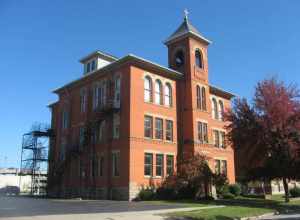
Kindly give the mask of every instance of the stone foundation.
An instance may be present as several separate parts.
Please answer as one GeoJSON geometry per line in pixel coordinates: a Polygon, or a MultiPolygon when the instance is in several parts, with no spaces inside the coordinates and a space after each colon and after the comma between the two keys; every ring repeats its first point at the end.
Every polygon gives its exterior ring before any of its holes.
{"type": "Polygon", "coordinates": [[[49,191],[48,195],[51,197],[64,198],[72,198],[93,199],[97,199],[124,200],[130,200],[129,192],[129,188],[127,187],[113,187],[109,189],[105,187],[101,188],[86,188],[82,189],[78,188],[62,188],[59,190],[57,189],[49,191]]]}

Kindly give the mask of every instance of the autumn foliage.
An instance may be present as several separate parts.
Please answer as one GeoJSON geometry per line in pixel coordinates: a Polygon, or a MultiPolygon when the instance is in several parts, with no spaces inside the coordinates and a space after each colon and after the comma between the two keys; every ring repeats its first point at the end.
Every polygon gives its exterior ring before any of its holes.
{"type": "Polygon", "coordinates": [[[295,179],[300,177],[299,167],[300,155],[300,93],[296,86],[292,85],[287,86],[283,83],[274,78],[272,78],[258,83],[255,89],[255,94],[251,105],[244,99],[239,99],[235,100],[232,110],[227,113],[225,117],[229,123],[228,128],[228,138],[232,143],[238,156],[237,161],[239,169],[243,169],[245,178],[250,179],[273,179],[278,178],[283,179],[287,202],[288,200],[288,187],[287,183],[288,179],[295,179]]]}

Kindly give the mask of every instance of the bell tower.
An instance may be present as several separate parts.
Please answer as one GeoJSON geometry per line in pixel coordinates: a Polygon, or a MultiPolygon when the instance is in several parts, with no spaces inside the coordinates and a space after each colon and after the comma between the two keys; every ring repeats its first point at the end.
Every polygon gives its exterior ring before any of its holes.
{"type": "Polygon", "coordinates": [[[190,22],[188,18],[188,11],[184,9],[184,20],[182,24],[178,28],[164,43],[168,48],[168,53],[169,67],[173,69],[183,73],[185,75],[185,79],[199,80],[203,83],[208,84],[208,65],[207,52],[208,46],[211,42],[202,35],[190,22]]]}
{"type": "Polygon", "coordinates": [[[176,90],[177,90],[178,128],[178,152],[180,157],[194,153],[197,145],[198,137],[197,123],[196,120],[206,118],[209,116],[210,108],[207,100],[209,100],[208,64],[207,53],[208,46],[211,42],[200,34],[200,32],[189,22],[187,9],[184,12],[184,19],[182,23],[172,35],[164,42],[168,49],[168,58],[169,68],[176,70],[183,74],[183,80],[178,81],[176,90]],[[206,92],[201,92],[201,97],[206,100],[205,108],[198,109],[197,104],[197,87],[203,88],[206,92]]]}

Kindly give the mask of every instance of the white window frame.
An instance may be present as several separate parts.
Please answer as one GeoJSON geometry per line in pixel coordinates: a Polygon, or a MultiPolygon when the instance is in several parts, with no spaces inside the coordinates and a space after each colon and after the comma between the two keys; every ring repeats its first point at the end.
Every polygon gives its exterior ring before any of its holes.
{"type": "Polygon", "coordinates": [[[164,93],[165,100],[164,101],[165,106],[171,107],[172,105],[172,88],[170,84],[171,83],[166,83],[164,89],[165,90],[164,93]]]}
{"type": "Polygon", "coordinates": [[[152,177],[153,175],[153,156],[154,154],[149,152],[145,152],[144,155],[144,176],[147,177],[152,177]],[[151,155],[151,165],[149,162],[149,164],[147,163],[146,165],[146,155],[151,155]],[[146,174],[146,166],[150,166],[150,175],[146,174]]]}
{"type": "Polygon", "coordinates": [[[146,76],[144,79],[144,101],[147,102],[152,102],[152,95],[153,89],[152,78],[150,76],[146,76]]]}
{"type": "Polygon", "coordinates": [[[156,168],[155,170],[156,174],[155,172],[156,177],[163,177],[164,175],[164,154],[156,154],[156,159],[155,168],[156,168]],[[160,166],[159,164],[158,166],[158,159],[161,155],[162,159],[160,166]],[[161,172],[161,175],[158,175],[157,172],[159,168],[161,172]]]}
{"type": "Polygon", "coordinates": [[[172,120],[167,119],[165,120],[166,128],[166,141],[170,141],[172,142],[174,138],[173,135],[174,124],[172,120]],[[168,124],[170,123],[171,125],[171,129],[168,128],[168,124]],[[168,140],[168,136],[170,136],[170,140],[168,140]]]}
{"type": "Polygon", "coordinates": [[[155,104],[162,105],[163,103],[163,85],[162,83],[158,78],[155,82],[154,88],[155,94],[155,104]]]}

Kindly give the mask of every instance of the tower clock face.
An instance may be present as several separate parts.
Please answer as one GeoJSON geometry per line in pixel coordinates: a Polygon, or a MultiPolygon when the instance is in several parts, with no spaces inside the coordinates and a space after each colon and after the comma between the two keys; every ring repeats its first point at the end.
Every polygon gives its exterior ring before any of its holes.
{"type": "Polygon", "coordinates": [[[180,67],[184,65],[184,53],[182,51],[178,51],[175,56],[175,63],[177,67],[180,67]]]}

